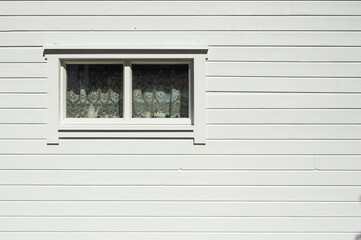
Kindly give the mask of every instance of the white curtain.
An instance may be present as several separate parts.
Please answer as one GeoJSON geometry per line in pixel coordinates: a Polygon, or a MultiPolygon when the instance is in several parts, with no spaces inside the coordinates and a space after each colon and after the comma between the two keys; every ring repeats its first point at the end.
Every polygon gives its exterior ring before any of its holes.
{"type": "MultiPolygon", "coordinates": [[[[66,114],[67,118],[123,118],[123,65],[115,64],[69,64],[66,67],[67,79],[66,114]]],[[[189,88],[188,65],[178,64],[169,65],[163,64],[148,64],[146,65],[133,65],[132,70],[133,74],[132,81],[133,94],[132,98],[133,118],[189,118],[189,88]]]]}
{"type": "Polygon", "coordinates": [[[188,103],[189,97],[188,84],[188,65],[132,65],[133,79],[133,84],[132,82],[133,90],[133,118],[188,118],[188,103]]]}
{"type": "Polygon", "coordinates": [[[66,66],[67,78],[67,99],[66,114],[68,118],[117,118],[122,117],[123,109],[123,66],[119,65],[91,64],[93,65],[83,64],[69,64],[66,66]]]}

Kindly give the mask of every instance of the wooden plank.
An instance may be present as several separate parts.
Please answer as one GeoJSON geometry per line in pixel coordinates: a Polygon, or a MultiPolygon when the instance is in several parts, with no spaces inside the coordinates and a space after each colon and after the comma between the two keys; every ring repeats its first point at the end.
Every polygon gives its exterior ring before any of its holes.
{"type": "MultiPolygon", "coordinates": [[[[182,118],[178,123],[176,119],[173,125],[164,125],[165,121],[160,121],[156,119],[149,119],[149,124],[155,124],[153,125],[146,125],[144,121],[134,121],[140,124],[131,124],[133,125],[125,124],[119,124],[117,120],[114,121],[110,120],[108,124],[99,126],[97,119],[90,120],[81,119],[77,119],[80,121],[73,121],[76,119],[64,119],[65,125],[60,126],[59,130],[63,133],[66,131],[72,131],[76,132],[81,131],[141,131],[139,132],[152,130],[161,131],[192,131],[193,129],[189,120],[189,125],[185,125],[182,118]],[[70,123],[72,125],[66,125],[70,123]],[[90,124],[85,124],[87,122],[90,124]]],[[[83,134],[90,133],[91,132],[86,132],[83,134]]]]}
{"type": "Polygon", "coordinates": [[[202,155],[204,156],[184,155],[180,156],[174,155],[160,155],[156,156],[132,155],[104,155],[100,156],[92,155],[0,155],[0,169],[42,169],[46,170],[51,169],[100,169],[117,170],[145,169],[192,170],[222,170],[272,170],[287,170],[314,170],[314,156],[257,156],[251,155],[247,156],[241,155],[237,156],[233,155],[202,155]]]}
{"type": "Polygon", "coordinates": [[[344,203],[314,202],[310,203],[298,202],[294,203],[286,202],[191,202],[166,202],[162,201],[154,202],[142,202],[136,201],[130,202],[120,201],[26,201],[0,201],[0,217],[23,217],[27,216],[36,217],[72,216],[77,217],[90,217],[94,216],[119,217],[214,217],[361,217],[361,210],[358,202],[348,203],[344,203]]]}
{"type": "Polygon", "coordinates": [[[352,92],[357,93],[361,92],[361,78],[300,78],[290,77],[286,78],[268,77],[207,77],[207,91],[223,91],[230,92],[234,91],[247,92],[310,92],[308,93],[320,92],[324,93],[331,92],[352,92]]]}
{"type": "Polygon", "coordinates": [[[110,139],[95,139],[74,139],[68,140],[64,139],[60,139],[60,144],[57,146],[46,146],[46,142],[39,140],[0,140],[0,154],[84,154],[88,155],[95,154],[104,154],[108,155],[115,154],[150,154],[154,155],[171,154],[179,154],[184,155],[193,154],[197,155],[210,154],[255,154],[257,155],[268,154],[361,154],[360,144],[361,140],[264,140],[234,140],[230,141],[224,140],[208,140],[206,145],[194,145],[192,139],[179,140],[161,139],[157,140],[151,139],[110,139]]]}
{"type": "Polygon", "coordinates": [[[263,109],[268,108],[291,108],[295,109],[306,108],[310,109],[321,108],[325,109],[330,108],[345,108],[350,109],[355,108],[361,108],[361,94],[328,94],[306,93],[229,93],[207,93],[207,108],[212,109],[216,108],[220,109],[239,108],[259,108],[263,109]]]}
{"type": "Polygon", "coordinates": [[[212,61],[312,61],[325,61],[329,62],[336,61],[361,61],[361,47],[214,47],[209,50],[208,59],[212,61]]]}
{"type": "Polygon", "coordinates": [[[323,186],[361,186],[361,175],[359,172],[323,171],[318,172],[308,171],[257,171],[253,172],[249,171],[176,171],[172,170],[156,171],[142,171],[96,170],[92,171],[86,170],[49,170],[45,171],[39,170],[1,170],[0,185],[95,185],[144,186],[222,186],[289,186],[310,186],[314,185],[323,186]]]}
{"type": "Polygon", "coordinates": [[[0,232],[0,238],[15,240],[22,240],[26,239],[31,240],[66,240],[74,238],[78,240],[97,240],[101,239],[114,240],[170,240],[168,239],[177,240],[217,240],[221,239],[230,240],[237,240],[241,239],[254,240],[287,240],[291,239],[296,240],[327,240],[331,239],[336,240],[354,239],[358,237],[359,233],[274,233],[270,232],[258,233],[202,233],[191,232],[193,233],[151,232],[144,233],[138,232],[129,233],[115,232],[0,232]]]}
{"type": "Polygon", "coordinates": [[[46,123],[46,110],[44,109],[0,109],[0,122],[1,124],[6,123],[22,123],[26,124],[33,123],[46,123]]]}
{"type": "Polygon", "coordinates": [[[319,170],[361,170],[361,156],[352,156],[348,157],[338,156],[315,156],[315,168],[319,170]]]}
{"type": "Polygon", "coordinates": [[[293,15],[291,16],[301,15],[361,15],[361,6],[360,2],[350,1],[334,2],[330,1],[324,2],[315,2],[311,1],[307,2],[289,1],[246,1],[238,2],[208,1],[199,1],[195,2],[189,1],[148,2],[144,1],[138,2],[126,2],[112,1],[105,4],[101,2],[91,1],[84,1],[71,3],[62,1],[63,2],[49,1],[31,2],[23,1],[20,5],[12,1],[4,1],[0,3],[0,15],[4,16],[19,15],[114,15],[191,15],[232,15],[293,15]]]}
{"type": "MultiPolygon", "coordinates": [[[[214,46],[209,49],[208,58],[211,61],[289,61],[317,61],[315,62],[324,61],[330,62],[337,61],[361,61],[361,47],[260,47],[233,47],[235,46],[221,47],[214,46]]],[[[0,47],[0,62],[8,63],[11,62],[45,62],[43,55],[43,49],[39,47],[0,47]]]]}
{"type": "MultiPolygon", "coordinates": [[[[105,139],[125,139],[123,138],[142,139],[194,139],[194,133],[192,132],[172,131],[168,130],[167,132],[159,131],[160,132],[155,131],[151,132],[148,130],[144,131],[132,130],[134,131],[129,130],[119,131],[106,131],[106,132],[79,130],[81,131],[59,131],[59,138],[72,139],[82,138],[87,139],[89,138],[92,139],[100,138],[105,139]]],[[[123,129],[127,129],[124,126],[123,129]]],[[[205,126],[204,129],[205,131],[205,126]]]]}
{"type": "Polygon", "coordinates": [[[0,46],[41,46],[52,43],[59,43],[72,45],[76,44],[81,45],[99,45],[100,42],[105,45],[129,45],[130,42],[134,45],[169,45],[170,42],[173,45],[225,45],[250,46],[265,46],[263,45],[283,46],[361,46],[361,32],[310,32],[294,31],[290,32],[264,31],[244,31],[240,32],[234,31],[222,31],[222,34],[216,31],[201,31],[197,32],[177,31],[171,31],[164,35],[164,31],[133,31],[116,32],[102,31],[101,33],[93,32],[76,32],[72,31],[68,32],[0,32],[0,46]]]}
{"type": "MultiPolygon", "coordinates": [[[[30,47],[18,47],[16,48],[6,47],[4,48],[0,48],[0,62],[10,63],[11,62],[45,62],[43,55],[43,49],[39,47],[32,48],[30,47]]],[[[1,6],[3,2],[0,2],[1,6]]]]}
{"type": "Polygon", "coordinates": [[[0,31],[73,31],[86,30],[99,31],[110,30],[114,31],[133,30],[173,30],[171,31],[180,30],[223,30],[280,30],[284,31],[287,30],[294,31],[307,30],[352,31],[361,30],[361,16],[345,16],[341,17],[335,16],[243,16],[146,16],[49,16],[3,16],[0,25],[0,31]]]}
{"type": "Polygon", "coordinates": [[[361,125],[303,125],[254,125],[213,125],[207,127],[207,133],[208,139],[361,139],[361,125]]]}
{"type": "Polygon", "coordinates": [[[11,124],[0,124],[0,139],[45,139],[46,135],[46,125],[42,124],[42,125],[38,124],[26,125],[15,124],[17,125],[11,124]]]}
{"type": "Polygon", "coordinates": [[[60,110],[60,104],[61,94],[65,94],[65,88],[63,91],[63,87],[60,86],[61,64],[59,58],[55,55],[56,56],[51,55],[47,55],[46,74],[48,83],[47,86],[46,104],[47,110],[47,136],[46,134],[47,144],[55,145],[59,144],[59,124],[61,117],[59,116],[60,110]]]}
{"type": "Polygon", "coordinates": [[[47,107],[46,102],[46,94],[0,94],[0,108],[45,108],[47,107]]]}
{"type": "Polygon", "coordinates": [[[16,78],[31,78],[29,77],[37,78],[46,77],[46,64],[40,63],[0,63],[0,78],[7,78],[11,77],[16,78]]]}
{"type": "Polygon", "coordinates": [[[206,57],[207,56],[204,55],[194,58],[193,62],[193,66],[191,81],[193,81],[193,92],[191,96],[193,104],[192,108],[193,114],[192,119],[194,127],[194,144],[201,145],[206,144],[207,133],[206,128],[206,106],[207,102],[206,93],[206,57]]]}
{"type": "Polygon", "coordinates": [[[252,124],[290,124],[294,123],[299,124],[359,124],[361,121],[361,110],[357,109],[207,109],[207,119],[209,124],[220,124],[224,123],[231,124],[239,124],[243,123],[252,124]]]}
{"type": "Polygon", "coordinates": [[[171,231],[180,232],[184,231],[199,232],[266,232],[270,231],[275,232],[350,232],[357,232],[361,223],[361,218],[312,218],[308,217],[296,218],[255,218],[249,217],[235,218],[188,218],[184,217],[180,218],[172,218],[168,217],[154,218],[141,217],[137,218],[99,217],[43,217],[39,218],[25,217],[20,217],[12,218],[0,217],[0,231],[37,231],[41,232],[54,231],[60,232],[67,231],[92,231],[97,232],[102,231],[117,231],[122,232],[145,231],[171,231]]]}
{"type": "Polygon", "coordinates": [[[290,77],[325,77],[329,78],[336,77],[361,77],[361,63],[323,63],[297,62],[224,62],[209,62],[207,65],[207,76],[217,77],[220,76],[245,77],[252,76],[277,77],[281,76],[290,77]]]}
{"type": "Polygon", "coordinates": [[[101,201],[261,201],[299,201],[303,202],[310,201],[315,202],[319,201],[324,202],[358,202],[361,187],[350,186],[261,186],[199,186],[0,186],[0,200],[4,201],[36,201],[101,201]]]}
{"type": "Polygon", "coordinates": [[[0,79],[0,93],[46,93],[47,91],[47,83],[46,79],[35,79],[31,78],[27,79],[17,79],[13,78],[15,79],[0,79]]]}

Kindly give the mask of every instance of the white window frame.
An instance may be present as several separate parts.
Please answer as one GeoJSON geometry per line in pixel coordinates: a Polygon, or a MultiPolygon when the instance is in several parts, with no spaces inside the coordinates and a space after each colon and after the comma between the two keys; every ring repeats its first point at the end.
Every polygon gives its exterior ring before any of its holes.
{"type": "MultiPolygon", "coordinates": [[[[150,124],[175,125],[192,125],[192,94],[192,90],[193,63],[189,60],[169,60],[165,61],[157,60],[109,60],[99,59],[94,61],[84,60],[65,60],[61,61],[60,80],[60,128],[71,129],[73,125],[84,124],[93,124],[92,130],[102,130],[107,129],[107,124],[119,124],[118,128],[125,124],[143,125],[150,124]],[[66,118],[66,73],[66,64],[116,64],[123,65],[124,69],[123,76],[123,118],[66,118]],[[132,65],[145,64],[149,65],[156,64],[170,64],[174,65],[179,64],[188,65],[189,95],[189,118],[132,118],[132,65]]],[[[157,126],[149,126],[155,128],[157,126]]]]}
{"type": "Polygon", "coordinates": [[[49,45],[44,47],[44,56],[47,62],[48,91],[47,126],[47,142],[50,146],[59,144],[59,139],[74,138],[193,138],[195,144],[206,144],[206,88],[205,69],[208,47],[200,46],[178,46],[174,47],[138,46],[108,46],[104,47],[94,46],[69,46],[49,45]],[[97,64],[116,63],[123,64],[124,68],[123,111],[123,118],[115,119],[105,119],[101,118],[91,119],[87,118],[77,119],[65,118],[65,88],[66,81],[64,64],[77,63],[81,64],[92,63],[97,64]],[[190,108],[189,113],[189,118],[168,118],[162,119],[158,118],[146,119],[129,118],[131,113],[132,85],[125,81],[127,77],[132,82],[131,64],[185,64],[189,65],[190,108]]]}

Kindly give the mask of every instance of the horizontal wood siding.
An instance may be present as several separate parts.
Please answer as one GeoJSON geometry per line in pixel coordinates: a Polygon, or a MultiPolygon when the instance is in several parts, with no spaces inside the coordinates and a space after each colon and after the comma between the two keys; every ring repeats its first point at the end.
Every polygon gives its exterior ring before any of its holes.
{"type": "Polygon", "coordinates": [[[102,31],[106,30],[110,31],[139,30],[167,30],[171,31],[180,30],[186,31],[203,30],[207,30],[211,31],[216,30],[233,30],[288,30],[292,31],[296,30],[343,31],[350,31],[361,30],[361,16],[343,16],[340,22],[338,16],[294,16],[290,17],[278,16],[246,16],[242,17],[234,16],[143,16],[140,17],[136,16],[62,16],[3,16],[0,25],[0,31],[4,32],[9,31],[80,31],[89,30],[89,22],[92,22],[91,29],[94,31],[102,31]]]}
{"type": "Polygon", "coordinates": [[[6,201],[108,201],[144,201],[148,202],[155,201],[161,201],[182,202],[186,201],[193,202],[282,202],[340,202],[341,204],[347,202],[358,202],[359,198],[360,186],[102,186],[49,186],[1,185],[0,190],[1,194],[0,199],[6,201]]]}
{"type": "Polygon", "coordinates": [[[156,240],[291,240],[332,240],[359,239],[361,227],[361,1],[355,1],[93,1],[0,1],[0,239],[13,240],[156,240]],[[110,139],[88,138],[85,131],[80,138],[67,139],[64,132],[58,146],[46,144],[47,120],[47,60],[42,49],[45,44],[94,45],[209,45],[206,69],[206,101],[207,145],[196,145],[185,135],[170,139],[164,138],[152,139],[140,133],[126,140],[115,133],[110,139]]]}
{"type": "Polygon", "coordinates": [[[51,216],[62,217],[90,217],[94,216],[115,217],[171,217],[175,216],[182,217],[277,217],[317,217],[321,216],[326,217],[361,217],[361,210],[357,202],[342,203],[334,202],[253,202],[196,202],[180,201],[176,202],[158,201],[149,202],[145,201],[64,201],[31,201],[27,202],[19,201],[0,201],[0,217],[8,216],[15,217],[26,217],[38,216],[47,217],[51,216]]]}
{"type": "Polygon", "coordinates": [[[168,139],[100,139],[96,141],[93,139],[60,139],[60,145],[55,147],[46,145],[46,140],[24,140],[14,139],[12,140],[0,140],[1,145],[0,154],[11,154],[15,153],[20,154],[151,154],[156,156],[162,154],[194,154],[198,155],[209,154],[361,154],[361,148],[359,148],[361,140],[265,140],[208,140],[206,146],[200,146],[194,145],[192,139],[182,139],[182,140],[168,139]],[[136,148],[142,145],[142,148],[136,148]],[[138,149],[135,152],[134,148],[138,149]]]}
{"type": "Polygon", "coordinates": [[[46,78],[42,79],[27,78],[23,79],[12,78],[6,79],[2,78],[1,80],[0,78],[0,93],[46,93],[47,91],[47,87],[46,89],[47,83],[46,78]]]}
{"type": "Polygon", "coordinates": [[[124,217],[104,217],[99,216],[95,217],[39,217],[35,218],[29,217],[0,217],[0,231],[41,231],[56,232],[73,231],[84,232],[95,231],[110,232],[117,231],[124,232],[126,231],[137,232],[249,232],[309,232],[313,233],[324,232],[357,232],[361,223],[361,218],[345,217],[340,218],[322,217],[302,217],[294,218],[272,217],[264,218],[242,217],[219,217],[215,218],[209,217],[124,217]]]}
{"type": "Polygon", "coordinates": [[[64,156],[60,155],[24,155],[20,156],[14,155],[0,155],[0,168],[4,170],[30,169],[56,170],[67,169],[82,169],[95,170],[99,169],[116,170],[148,170],[152,169],[157,170],[180,170],[178,169],[188,170],[268,170],[272,169],[277,170],[314,170],[314,157],[310,156],[286,156],[282,155],[274,156],[254,156],[250,155],[246,156],[222,155],[160,155],[155,158],[153,156],[135,155],[68,155],[64,156]]]}
{"type": "Polygon", "coordinates": [[[155,239],[162,240],[166,240],[170,239],[177,240],[191,240],[195,239],[204,240],[216,240],[220,239],[233,240],[243,239],[254,240],[286,240],[290,239],[299,240],[328,240],[331,238],[334,240],[355,239],[359,234],[351,233],[266,233],[268,234],[260,233],[199,233],[195,232],[189,233],[152,233],[154,232],[146,233],[129,233],[109,232],[105,233],[101,232],[93,232],[89,233],[79,232],[37,232],[29,232],[25,233],[17,232],[0,232],[0,236],[5,239],[22,240],[26,237],[27,239],[34,240],[46,240],[50,239],[59,240],[67,240],[70,238],[75,238],[79,240],[96,240],[100,239],[115,240],[123,239],[132,240],[151,240],[155,239]]]}
{"type": "Polygon", "coordinates": [[[151,170],[145,172],[141,171],[131,170],[125,172],[117,170],[110,171],[98,170],[91,171],[79,170],[55,170],[49,171],[31,170],[20,170],[16,171],[8,170],[2,170],[0,177],[0,185],[81,185],[104,185],[155,186],[159,185],[174,186],[194,185],[197,186],[238,186],[242,185],[251,186],[271,186],[275,185],[282,186],[308,186],[312,185],[327,186],[340,186],[344,185],[351,186],[357,186],[361,185],[361,175],[357,172],[346,172],[322,171],[318,172],[308,171],[258,171],[254,172],[242,171],[198,171],[194,170],[184,171],[177,171],[167,170],[163,171],[151,170]]]}
{"type": "Polygon", "coordinates": [[[263,77],[207,77],[207,90],[210,92],[266,92],[289,93],[361,93],[361,78],[347,78],[325,77],[312,78],[310,77],[270,77],[267,76],[263,77]]]}
{"type": "Polygon", "coordinates": [[[263,31],[222,31],[222,34],[218,31],[170,31],[164,34],[164,31],[154,31],[149,30],[145,31],[134,30],[122,31],[109,31],[93,32],[90,27],[88,31],[63,31],[59,32],[49,31],[14,31],[0,32],[0,45],[4,47],[9,46],[15,47],[16,46],[41,47],[45,44],[60,42],[60,43],[74,45],[91,44],[96,45],[100,43],[107,45],[129,45],[130,42],[133,45],[168,45],[172,42],[172,45],[191,45],[198,44],[202,45],[221,46],[286,46],[338,46],[342,47],[349,46],[361,46],[361,32],[355,31],[263,31]],[[145,34],[148,37],[144,38],[145,34]]]}
{"type": "Polygon", "coordinates": [[[46,122],[46,109],[0,109],[0,123],[10,124],[25,123],[29,123],[40,124],[38,123],[45,124],[46,122]]]}
{"type": "Polygon", "coordinates": [[[132,15],[136,16],[157,15],[181,15],[188,16],[211,15],[236,15],[240,16],[247,15],[315,15],[319,16],[322,15],[361,15],[361,4],[356,1],[323,1],[319,2],[275,1],[259,1],[223,2],[201,1],[192,2],[188,1],[149,2],[143,1],[142,3],[132,2],[112,1],[107,4],[95,1],[88,1],[85,9],[84,2],[71,2],[43,1],[31,3],[24,2],[20,5],[15,2],[9,1],[3,1],[0,5],[0,14],[4,16],[51,15],[59,15],[63,16],[72,15],[91,15],[95,16],[108,15],[132,15]]]}
{"type": "Polygon", "coordinates": [[[209,124],[261,124],[259,123],[284,124],[290,123],[297,124],[359,124],[361,121],[361,109],[282,109],[276,108],[278,109],[207,109],[207,120],[209,124]]]}

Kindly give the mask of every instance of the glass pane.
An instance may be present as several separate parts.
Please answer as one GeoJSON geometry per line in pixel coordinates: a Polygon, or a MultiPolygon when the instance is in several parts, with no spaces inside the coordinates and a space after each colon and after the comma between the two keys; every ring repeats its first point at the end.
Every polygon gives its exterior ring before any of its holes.
{"type": "Polygon", "coordinates": [[[123,65],[117,64],[67,64],[66,67],[67,86],[66,101],[66,118],[121,118],[123,114],[123,65]]]}
{"type": "Polygon", "coordinates": [[[182,64],[173,65],[163,64],[149,64],[145,65],[132,65],[133,80],[132,84],[133,92],[132,106],[133,110],[133,118],[189,118],[189,90],[188,65],[182,64]]]}

